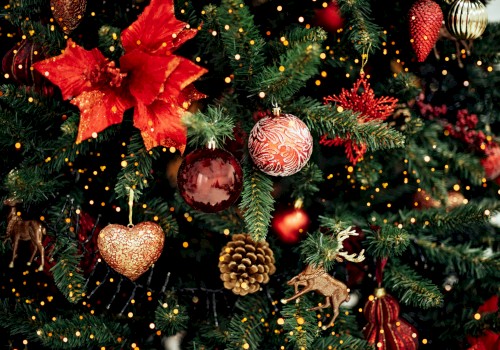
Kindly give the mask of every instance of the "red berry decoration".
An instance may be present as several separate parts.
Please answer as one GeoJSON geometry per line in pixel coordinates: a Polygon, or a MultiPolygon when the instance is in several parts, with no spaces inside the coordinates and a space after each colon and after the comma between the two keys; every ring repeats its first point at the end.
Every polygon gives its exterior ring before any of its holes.
{"type": "Polygon", "coordinates": [[[239,197],[242,191],[243,179],[243,173],[240,165],[236,158],[230,153],[226,151],[218,149],[198,149],[187,155],[180,166],[177,177],[177,182],[180,193],[184,200],[193,208],[204,212],[213,213],[226,209],[232,205],[239,197]]]}
{"type": "Polygon", "coordinates": [[[326,8],[316,9],[315,12],[315,25],[323,27],[327,32],[334,33],[343,26],[343,19],[338,5],[336,1],[331,1],[326,8]]]}
{"type": "Polygon", "coordinates": [[[304,167],[312,154],[313,140],[310,132],[306,125],[300,119],[293,115],[289,114],[280,114],[276,112],[277,115],[269,116],[265,116],[256,123],[249,135],[248,144],[249,153],[256,166],[263,172],[269,175],[276,176],[288,176],[296,173],[304,167]]]}
{"type": "Polygon", "coordinates": [[[440,6],[435,2],[431,0],[419,0],[411,6],[408,16],[411,42],[413,48],[417,55],[418,62],[424,62],[438,39],[440,28],[441,28],[444,16],[440,6]]]}
{"type": "Polygon", "coordinates": [[[310,224],[310,219],[307,213],[302,208],[287,208],[283,210],[279,210],[274,214],[271,225],[273,229],[281,240],[285,243],[292,244],[297,243],[306,232],[310,224]]]}
{"type": "Polygon", "coordinates": [[[364,315],[368,323],[363,329],[363,333],[368,342],[373,345],[376,345],[377,349],[386,350],[416,350],[418,347],[418,337],[416,329],[408,323],[399,317],[400,308],[396,299],[386,293],[384,288],[376,288],[375,295],[371,295],[364,308],[364,315]]]}

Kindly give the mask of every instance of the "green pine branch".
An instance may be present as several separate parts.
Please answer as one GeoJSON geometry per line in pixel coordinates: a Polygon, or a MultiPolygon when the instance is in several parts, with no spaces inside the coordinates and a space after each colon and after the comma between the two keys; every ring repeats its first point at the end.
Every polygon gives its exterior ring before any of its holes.
{"type": "Polygon", "coordinates": [[[259,349],[263,339],[264,329],[264,324],[263,320],[269,315],[269,307],[268,300],[260,294],[255,294],[244,298],[239,298],[235,306],[236,309],[227,329],[228,333],[228,337],[227,350],[252,349],[259,349]]]}
{"type": "Polygon", "coordinates": [[[395,226],[384,225],[378,229],[369,231],[366,236],[367,246],[367,252],[372,256],[379,258],[398,256],[402,255],[406,250],[410,243],[410,236],[406,230],[395,226]]]}
{"type": "Polygon", "coordinates": [[[189,317],[185,306],[179,304],[176,296],[172,293],[166,293],[162,301],[158,300],[159,304],[155,311],[155,324],[157,329],[161,330],[164,335],[171,336],[182,330],[186,330],[188,326],[189,317]]]}
{"type": "Polygon", "coordinates": [[[384,285],[390,286],[390,289],[398,295],[398,299],[403,303],[424,309],[442,306],[444,297],[436,285],[429,280],[417,274],[415,271],[404,265],[398,260],[389,259],[389,263],[384,272],[384,285]]]}
{"type": "Polygon", "coordinates": [[[147,150],[144,145],[143,140],[139,132],[136,132],[131,138],[127,150],[128,155],[125,158],[126,165],[121,170],[117,177],[117,182],[115,186],[115,192],[118,198],[128,198],[131,189],[132,191],[133,189],[135,201],[141,196],[144,189],[149,187],[149,183],[153,178],[152,171],[153,161],[159,157],[159,151],[156,149],[147,150]]]}
{"type": "Polygon", "coordinates": [[[326,235],[317,230],[316,232],[307,235],[306,239],[301,242],[300,246],[302,258],[306,264],[316,266],[323,265],[326,271],[332,268],[336,261],[335,259],[338,253],[339,245],[336,237],[330,234],[326,235]]]}
{"type": "Polygon", "coordinates": [[[25,204],[45,203],[49,198],[57,198],[60,194],[60,190],[65,186],[66,182],[61,175],[55,176],[48,178],[47,174],[40,167],[31,167],[16,169],[12,170],[4,179],[4,187],[9,193],[17,198],[22,199],[25,204]]]}
{"type": "MultiPolygon", "coordinates": [[[[283,306],[281,313],[284,319],[283,329],[286,333],[288,340],[293,344],[295,349],[301,349],[310,350],[315,349],[312,345],[316,337],[320,336],[322,323],[316,318],[316,312],[307,310],[316,306],[312,300],[312,296],[308,294],[299,298],[289,302],[283,306]]],[[[293,291],[289,287],[287,295],[292,295],[293,291]]]]}
{"type": "Polygon", "coordinates": [[[175,237],[179,232],[179,227],[177,222],[175,218],[173,217],[171,207],[163,198],[153,197],[155,198],[148,198],[144,200],[146,207],[141,214],[137,215],[136,219],[138,222],[147,221],[153,221],[158,223],[162,228],[164,232],[166,237],[175,237]]]}
{"type": "Polygon", "coordinates": [[[223,234],[229,234],[245,232],[245,224],[242,217],[240,212],[235,207],[231,207],[227,209],[218,213],[218,215],[214,215],[210,213],[206,213],[199,211],[195,211],[189,210],[191,215],[195,221],[200,223],[205,227],[210,227],[211,232],[217,232],[223,234]]]}
{"type": "Polygon", "coordinates": [[[254,94],[264,93],[268,100],[281,102],[290,100],[293,95],[298,92],[311,77],[317,74],[320,61],[321,45],[318,43],[303,42],[291,47],[283,54],[279,58],[278,64],[264,67],[262,71],[253,78],[252,85],[250,89],[254,94]]]}
{"type": "Polygon", "coordinates": [[[339,112],[330,105],[325,105],[313,99],[306,97],[300,97],[290,104],[287,108],[287,112],[304,116],[303,120],[314,134],[318,137],[323,135],[327,135],[331,138],[339,137],[353,140],[357,142],[366,144],[369,151],[403,147],[405,143],[405,138],[402,133],[390,127],[385,123],[373,121],[360,124],[357,119],[357,114],[349,110],[339,112]]]}
{"type": "Polygon", "coordinates": [[[233,71],[234,75],[234,82],[237,88],[241,88],[245,89],[248,82],[251,77],[260,71],[264,64],[264,58],[263,50],[265,43],[259,32],[258,27],[255,25],[253,15],[243,1],[239,0],[223,0],[217,11],[219,26],[219,31],[222,41],[226,58],[225,64],[229,64],[233,71]]]}
{"type": "Polygon", "coordinates": [[[266,175],[250,165],[244,166],[244,175],[243,190],[241,196],[241,201],[238,207],[242,210],[248,234],[251,235],[253,240],[257,241],[264,240],[267,235],[274,207],[274,199],[272,195],[273,187],[273,181],[266,175]]]}
{"type": "Polygon", "coordinates": [[[222,108],[210,105],[206,109],[205,111],[199,111],[193,114],[187,114],[183,117],[182,121],[188,129],[188,141],[189,145],[197,148],[206,147],[210,144],[216,148],[222,148],[227,138],[228,139],[234,139],[234,134],[233,130],[235,125],[234,119],[228,115],[227,111],[224,111],[222,108]]]}
{"type": "Polygon", "coordinates": [[[319,184],[324,181],[323,174],[321,170],[317,164],[309,161],[307,165],[298,173],[292,176],[290,180],[291,180],[293,185],[291,186],[292,190],[290,197],[294,199],[305,199],[313,197],[319,190],[319,184]]]}

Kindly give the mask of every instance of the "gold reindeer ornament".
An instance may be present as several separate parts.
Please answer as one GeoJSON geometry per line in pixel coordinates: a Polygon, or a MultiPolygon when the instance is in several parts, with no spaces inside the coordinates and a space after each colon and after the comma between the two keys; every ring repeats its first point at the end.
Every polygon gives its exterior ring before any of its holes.
{"type": "MultiPolygon", "coordinates": [[[[286,303],[299,297],[309,292],[314,291],[325,297],[325,303],[309,309],[309,311],[323,309],[329,307],[333,308],[333,317],[327,326],[323,326],[323,330],[332,326],[339,314],[339,308],[342,303],[350,300],[349,290],[345,284],[331,276],[324,268],[323,265],[314,266],[309,264],[302,272],[288,281],[288,285],[294,286],[294,295],[286,299],[282,299],[282,303],[286,303]],[[299,286],[305,287],[299,291],[299,286]]],[[[359,234],[349,228],[338,234],[336,238],[339,243],[335,260],[341,262],[345,259],[352,262],[360,262],[364,260],[364,249],[357,256],[341,250],[343,241],[352,235],[357,235],[359,234]]]]}
{"type": "Polygon", "coordinates": [[[12,242],[12,251],[13,249],[12,259],[9,265],[10,269],[14,267],[14,262],[17,256],[17,252],[19,240],[24,241],[31,241],[35,248],[27,265],[30,266],[35,256],[37,251],[39,251],[41,258],[41,262],[38,270],[42,272],[44,264],[44,248],[42,242],[43,237],[46,233],[46,228],[39,220],[24,220],[19,216],[17,214],[16,206],[21,203],[21,200],[10,198],[3,201],[4,205],[10,207],[10,209],[7,220],[6,240],[10,239],[12,242]]]}

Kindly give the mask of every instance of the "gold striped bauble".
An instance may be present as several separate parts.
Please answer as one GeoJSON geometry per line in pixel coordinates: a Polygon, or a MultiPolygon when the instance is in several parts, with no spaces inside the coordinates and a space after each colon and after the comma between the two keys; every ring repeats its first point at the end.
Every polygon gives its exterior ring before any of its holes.
{"type": "Polygon", "coordinates": [[[481,36],[485,30],[488,20],[488,16],[486,10],[486,8],[482,2],[478,0],[455,0],[451,6],[448,13],[446,23],[448,31],[455,37],[458,39],[475,39],[481,36]]]}

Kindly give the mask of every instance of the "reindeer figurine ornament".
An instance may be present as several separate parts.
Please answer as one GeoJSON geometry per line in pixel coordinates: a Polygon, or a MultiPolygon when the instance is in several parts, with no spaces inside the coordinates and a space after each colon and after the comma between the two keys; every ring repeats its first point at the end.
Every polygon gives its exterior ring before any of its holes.
{"type": "Polygon", "coordinates": [[[12,259],[9,265],[10,269],[14,267],[14,261],[17,256],[17,252],[19,240],[26,241],[31,240],[35,248],[27,265],[30,266],[38,250],[40,253],[41,259],[41,263],[38,269],[39,271],[43,271],[44,261],[44,248],[42,244],[43,235],[46,234],[46,228],[39,220],[23,220],[17,213],[16,206],[22,201],[12,198],[4,200],[3,204],[11,208],[8,215],[7,224],[6,237],[5,241],[11,238],[13,252],[12,259]]]}
{"type": "MultiPolygon", "coordinates": [[[[325,296],[325,303],[309,309],[311,311],[326,308],[331,306],[333,310],[333,316],[330,322],[327,326],[323,326],[324,330],[334,325],[334,321],[338,317],[340,304],[350,299],[349,290],[345,284],[333,278],[324,268],[321,264],[317,266],[309,265],[300,273],[287,282],[288,285],[293,285],[295,294],[291,297],[286,299],[282,299],[282,303],[286,303],[299,297],[311,291],[315,291],[324,296],[325,296]],[[299,286],[305,287],[299,292],[299,286]]],[[[342,242],[350,236],[355,236],[359,234],[354,231],[350,231],[350,227],[337,235],[338,247],[335,257],[336,261],[341,262],[345,259],[352,262],[360,262],[364,260],[364,250],[362,250],[356,258],[356,254],[348,254],[348,252],[342,251],[342,242]]]]}

